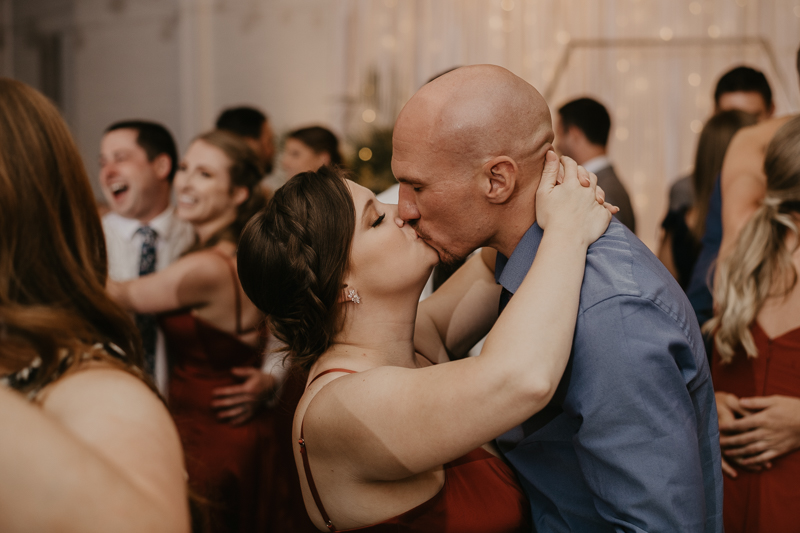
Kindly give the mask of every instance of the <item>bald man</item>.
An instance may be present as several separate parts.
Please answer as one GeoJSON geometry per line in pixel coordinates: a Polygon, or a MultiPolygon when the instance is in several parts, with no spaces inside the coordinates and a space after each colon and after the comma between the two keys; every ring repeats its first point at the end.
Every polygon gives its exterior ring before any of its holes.
{"type": "MultiPolygon", "coordinates": [[[[516,470],[530,500],[537,532],[629,531],[722,532],[722,485],[715,400],[702,339],[691,307],[673,277],[631,232],[615,219],[603,236],[589,248],[571,359],[551,405],[520,426],[497,439],[499,447],[516,470]]],[[[537,226],[534,200],[546,153],[552,149],[553,134],[549,109],[540,94],[529,84],[501,67],[483,65],[460,68],[425,85],[404,107],[394,128],[392,169],[400,185],[399,213],[438,254],[443,262],[456,261],[480,246],[497,249],[496,279],[503,289],[498,308],[501,313],[533,263],[543,231],[537,226]]],[[[496,301],[478,304],[496,310],[496,301]]]]}

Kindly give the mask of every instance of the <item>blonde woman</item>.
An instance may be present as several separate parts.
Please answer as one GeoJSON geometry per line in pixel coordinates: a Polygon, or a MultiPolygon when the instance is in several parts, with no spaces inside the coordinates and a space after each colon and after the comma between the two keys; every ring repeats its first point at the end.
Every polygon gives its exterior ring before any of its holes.
{"type": "Polygon", "coordinates": [[[734,251],[720,266],[719,281],[715,289],[716,314],[707,327],[715,332],[713,371],[719,419],[725,478],[724,524],[726,532],[800,531],[794,508],[800,494],[800,454],[796,453],[800,446],[800,287],[797,282],[800,259],[798,223],[800,219],[800,117],[790,121],[779,130],[767,149],[764,168],[767,179],[766,195],[761,206],[744,228],[734,251]]]}
{"type": "Polygon", "coordinates": [[[215,396],[215,391],[233,389],[237,384],[236,376],[261,378],[260,369],[265,341],[257,327],[265,318],[243,294],[236,273],[235,248],[242,228],[252,214],[266,203],[257,184],[262,177],[256,155],[241,138],[229,132],[216,130],[198,136],[191,144],[179,165],[174,182],[177,199],[176,215],[191,224],[197,236],[197,243],[186,255],[162,271],[123,282],[108,282],[109,293],[122,307],[133,312],[158,314],[170,356],[169,407],[178,429],[185,454],[190,487],[210,501],[211,529],[213,533],[248,533],[268,530],[274,446],[270,413],[255,410],[258,404],[239,395],[215,396]]]}

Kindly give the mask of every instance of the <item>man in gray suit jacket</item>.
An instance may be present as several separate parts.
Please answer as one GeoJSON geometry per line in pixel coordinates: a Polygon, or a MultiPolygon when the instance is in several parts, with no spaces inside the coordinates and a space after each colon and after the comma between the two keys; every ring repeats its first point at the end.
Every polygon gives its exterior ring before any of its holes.
{"type": "Polygon", "coordinates": [[[580,98],[567,103],[558,110],[558,119],[556,125],[555,149],[563,155],[570,157],[589,171],[597,174],[598,184],[605,192],[605,197],[608,202],[619,207],[621,211],[615,216],[635,234],[635,217],[628,193],[618,177],[606,154],[606,147],[611,124],[609,114],[604,106],[591,98],[580,98]]]}

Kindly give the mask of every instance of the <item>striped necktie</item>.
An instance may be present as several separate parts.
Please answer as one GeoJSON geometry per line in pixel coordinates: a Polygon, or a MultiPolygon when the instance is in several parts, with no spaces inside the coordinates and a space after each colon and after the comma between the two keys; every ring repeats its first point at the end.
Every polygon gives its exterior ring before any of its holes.
{"type": "MultiPolygon", "coordinates": [[[[145,361],[145,372],[154,377],[156,343],[157,333],[157,323],[154,315],[149,315],[137,314],[135,318],[136,323],[141,335],[145,361]]],[[[155,272],[156,262],[156,244],[157,234],[150,226],[143,226],[137,230],[137,234],[141,234],[143,237],[139,267],[139,277],[144,276],[155,272]]]]}

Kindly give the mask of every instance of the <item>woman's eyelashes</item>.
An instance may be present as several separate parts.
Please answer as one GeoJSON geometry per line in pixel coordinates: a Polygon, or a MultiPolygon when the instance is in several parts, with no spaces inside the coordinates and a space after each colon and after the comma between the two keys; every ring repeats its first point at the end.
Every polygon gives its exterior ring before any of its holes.
{"type": "Polygon", "coordinates": [[[385,219],[385,214],[381,214],[371,226],[372,227],[374,228],[381,224],[384,219],[385,219]]]}

